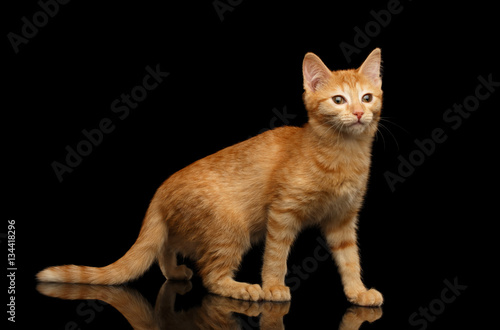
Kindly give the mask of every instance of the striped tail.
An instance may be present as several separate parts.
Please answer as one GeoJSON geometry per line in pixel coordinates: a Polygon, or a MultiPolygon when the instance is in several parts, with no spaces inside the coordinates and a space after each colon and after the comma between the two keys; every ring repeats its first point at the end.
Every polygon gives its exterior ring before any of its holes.
{"type": "Polygon", "coordinates": [[[167,231],[166,220],[153,201],[150,206],[147,212],[137,240],[125,255],[114,263],[104,267],[94,267],[70,265],[50,267],[43,270],[36,275],[38,280],[44,282],[56,282],[109,285],[114,285],[124,283],[135,279],[141,276],[151,265],[156,260],[162,245],[166,243],[167,231]]]}

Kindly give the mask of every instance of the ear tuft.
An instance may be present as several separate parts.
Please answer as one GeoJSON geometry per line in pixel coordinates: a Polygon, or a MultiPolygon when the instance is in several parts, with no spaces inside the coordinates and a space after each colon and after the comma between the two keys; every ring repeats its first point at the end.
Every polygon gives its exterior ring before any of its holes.
{"type": "Polygon", "coordinates": [[[304,58],[303,63],[304,90],[309,91],[315,92],[330,76],[331,72],[321,60],[318,56],[312,53],[307,53],[304,58]]]}
{"type": "Polygon", "coordinates": [[[382,83],[381,76],[381,52],[380,48],[376,48],[371,52],[363,63],[357,71],[362,74],[368,78],[375,86],[380,87],[382,83]]]}

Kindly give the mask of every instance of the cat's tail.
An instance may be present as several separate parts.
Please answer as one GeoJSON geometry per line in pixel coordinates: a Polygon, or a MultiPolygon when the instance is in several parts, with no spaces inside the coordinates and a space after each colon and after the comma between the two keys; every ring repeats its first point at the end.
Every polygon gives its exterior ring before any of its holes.
{"type": "Polygon", "coordinates": [[[124,283],[135,279],[141,276],[151,265],[156,260],[162,245],[166,243],[167,231],[166,220],[160,207],[155,206],[156,202],[152,201],[144,219],[139,235],[136,241],[124,256],[115,262],[105,267],[94,267],[69,265],[50,267],[43,270],[36,275],[37,279],[44,282],[53,282],[76,283],[90,284],[113,285],[124,283]]]}

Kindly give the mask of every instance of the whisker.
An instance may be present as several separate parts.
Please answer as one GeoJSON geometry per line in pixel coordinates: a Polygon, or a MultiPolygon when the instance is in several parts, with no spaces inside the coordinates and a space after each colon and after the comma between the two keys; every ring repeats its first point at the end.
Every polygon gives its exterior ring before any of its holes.
{"type": "Polygon", "coordinates": [[[387,118],[391,118],[389,117],[380,117],[380,120],[386,122],[395,126],[402,130],[406,133],[410,135],[411,135],[411,133],[403,127],[398,124],[387,119],[387,118]]]}
{"type": "Polygon", "coordinates": [[[376,129],[376,134],[377,132],[376,136],[378,139],[378,134],[379,132],[382,139],[384,148],[385,151],[386,147],[385,139],[382,132],[379,128],[377,124],[376,129]]]}
{"type": "MultiPolygon", "coordinates": [[[[383,124],[379,122],[379,126],[382,128],[386,129],[387,131],[393,139],[395,142],[398,150],[399,152],[399,145],[397,140],[393,133],[390,131],[388,127],[387,127],[383,124]]],[[[381,134],[383,137],[382,131],[377,128],[378,132],[379,130],[381,134]]],[[[384,145],[384,150],[385,148],[385,143],[384,145]]]]}

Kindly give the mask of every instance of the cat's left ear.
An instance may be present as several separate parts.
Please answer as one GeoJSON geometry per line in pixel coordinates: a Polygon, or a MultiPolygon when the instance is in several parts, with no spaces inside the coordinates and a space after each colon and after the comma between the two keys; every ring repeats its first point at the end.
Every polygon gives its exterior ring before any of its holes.
{"type": "Polygon", "coordinates": [[[307,91],[316,92],[328,79],[331,75],[331,72],[321,60],[318,56],[310,52],[305,55],[303,62],[303,67],[304,89],[307,91]]]}
{"type": "Polygon", "coordinates": [[[358,70],[359,73],[367,77],[376,87],[380,88],[382,83],[381,74],[381,52],[380,48],[375,48],[370,54],[358,70]]]}

